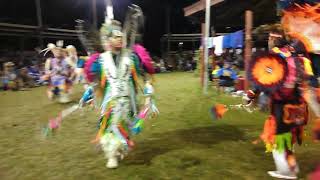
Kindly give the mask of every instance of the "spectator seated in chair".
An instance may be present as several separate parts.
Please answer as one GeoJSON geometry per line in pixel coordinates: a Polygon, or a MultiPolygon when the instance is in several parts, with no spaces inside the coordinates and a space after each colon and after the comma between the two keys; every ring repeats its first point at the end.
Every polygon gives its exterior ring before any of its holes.
{"type": "Polygon", "coordinates": [[[3,68],[4,70],[2,78],[2,82],[3,90],[19,90],[19,81],[18,76],[15,70],[15,64],[11,62],[6,62],[8,63],[4,63],[3,68]]]}
{"type": "Polygon", "coordinates": [[[166,71],[172,72],[174,69],[173,65],[169,64],[166,66],[166,71]]]}
{"type": "Polygon", "coordinates": [[[216,77],[219,78],[219,87],[224,88],[230,89],[234,87],[235,83],[235,82],[238,78],[236,73],[232,68],[230,63],[225,63],[223,68],[219,69],[216,73],[216,77]]]}
{"type": "Polygon", "coordinates": [[[34,66],[30,66],[26,69],[28,70],[28,74],[33,80],[36,85],[40,85],[41,84],[40,81],[41,76],[40,72],[40,68],[36,65],[32,65],[34,66]]]}
{"type": "Polygon", "coordinates": [[[20,87],[26,88],[30,88],[35,87],[35,82],[33,78],[29,73],[27,68],[23,67],[25,68],[21,68],[19,71],[19,75],[20,87]]]}
{"type": "Polygon", "coordinates": [[[212,72],[212,76],[210,77],[212,77],[212,81],[214,86],[218,87],[219,79],[217,75],[218,71],[221,69],[220,66],[216,65],[212,72]]]}

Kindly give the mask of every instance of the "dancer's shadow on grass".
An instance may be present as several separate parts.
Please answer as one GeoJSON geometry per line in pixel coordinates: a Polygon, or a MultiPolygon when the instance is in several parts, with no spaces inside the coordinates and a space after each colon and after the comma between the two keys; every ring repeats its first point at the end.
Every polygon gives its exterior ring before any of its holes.
{"type": "Polygon", "coordinates": [[[146,139],[142,142],[138,143],[136,148],[134,149],[123,163],[129,165],[149,165],[154,157],[167,153],[174,150],[182,149],[189,146],[193,146],[201,148],[208,148],[215,144],[221,143],[227,141],[233,141],[246,140],[244,134],[239,126],[225,125],[218,125],[220,126],[200,127],[192,129],[186,129],[174,131],[155,134],[153,135],[152,139],[146,139]]]}

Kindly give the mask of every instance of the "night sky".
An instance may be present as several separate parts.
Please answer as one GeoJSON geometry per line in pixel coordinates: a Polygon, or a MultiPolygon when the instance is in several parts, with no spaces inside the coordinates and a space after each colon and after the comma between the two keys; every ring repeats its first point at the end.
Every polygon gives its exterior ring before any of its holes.
{"type": "MultiPolygon", "coordinates": [[[[183,8],[197,1],[198,0],[114,0],[115,18],[122,21],[124,18],[127,7],[130,3],[135,3],[142,7],[146,20],[144,35],[144,45],[153,53],[160,54],[160,39],[162,35],[166,33],[167,27],[166,28],[167,7],[171,6],[170,21],[171,33],[200,33],[200,18],[204,13],[199,13],[190,18],[185,18],[183,12],[183,8]]],[[[253,9],[255,14],[255,26],[266,23],[271,23],[276,20],[275,5],[274,0],[224,0],[226,1],[212,8],[212,20],[217,32],[235,31],[243,28],[244,22],[244,18],[243,14],[246,9],[253,9]],[[232,27],[227,30],[226,27],[232,27]]],[[[41,0],[43,20],[44,26],[60,28],[74,29],[75,24],[74,19],[83,19],[89,23],[92,22],[92,13],[91,0],[41,0]]],[[[33,25],[37,25],[36,10],[34,0],[0,0],[0,22],[15,23],[33,25]]],[[[104,14],[104,0],[97,0],[99,23],[103,22],[104,14]]]]}

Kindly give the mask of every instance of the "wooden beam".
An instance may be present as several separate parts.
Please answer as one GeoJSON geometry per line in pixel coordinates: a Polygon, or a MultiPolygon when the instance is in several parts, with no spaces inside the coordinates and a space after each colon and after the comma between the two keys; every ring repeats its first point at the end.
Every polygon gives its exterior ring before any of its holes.
{"type": "Polygon", "coordinates": [[[249,66],[252,56],[252,36],[253,18],[253,13],[251,10],[247,10],[245,13],[245,53],[244,51],[245,55],[245,90],[249,90],[249,81],[247,75],[248,77],[249,66]]]}
{"type": "MultiPolygon", "coordinates": [[[[39,36],[40,35],[30,34],[26,34],[28,35],[21,33],[10,33],[12,32],[8,33],[4,32],[5,33],[0,32],[0,36],[6,36],[21,37],[31,37],[38,38],[39,36]]],[[[60,39],[62,38],[62,36],[58,36],[46,35],[41,36],[44,38],[60,39]]],[[[73,39],[77,40],[78,38],[79,37],[64,36],[63,39],[73,39]]]]}
{"type": "MultiPolygon", "coordinates": [[[[37,13],[37,17],[38,27],[42,28],[43,26],[42,17],[42,13],[41,4],[40,0],[35,0],[36,7],[37,13]]],[[[42,35],[42,32],[39,33],[39,37],[38,39],[41,50],[44,46],[44,44],[43,39],[41,35],[42,35]]]]}
{"type": "Polygon", "coordinates": [[[53,31],[64,32],[73,33],[77,33],[77,31],[75,30],[66,29],[54,28],[47,28],[48,31],[53,31]]]}
{"type": "MultiPolygon", "coordinates": [[[[185,8],[184,9],[184,14],[185,16],[189,16],[198,12],[203,11],[204,11],[206,7],[205,6],[205,0],[200,0],[200,1],[196,3],[185,8]]],[[[211,0],[211,6],[212,6],[224,1],[225,0],[211,0]]]]}
{"type": "MultiPolygon", "coordinates": [[[[20,24],[5,23],[1,23],[0,21],[0,27],[18,28],[28,29],[32,29],[35,30],[41,27],[38,26],[35,26],[20,24]]],[[[44,30],[53,31],[62,32],[77,33],[77,30],[66,29],[56,28],[47,28],[44,30]]]]}
{"type": "Polygon", "coordinates": [[[0,26],[10,27],[17,28],[21,28],[34,29],[38,28],[38,26],[34,26],[28,25],[19,24],[5,23],[0,23],[0,26]]]}

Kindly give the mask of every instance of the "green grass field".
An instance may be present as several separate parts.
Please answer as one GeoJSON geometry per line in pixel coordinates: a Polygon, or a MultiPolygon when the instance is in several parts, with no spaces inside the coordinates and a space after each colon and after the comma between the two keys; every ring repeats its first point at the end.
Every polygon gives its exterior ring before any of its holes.
{"type": "MultiPolygon", "coordinates": [[[[0,92],[0,180],[14,179],[23,180],[29,179],[33,180],[98,179],[118,180],[127,179],[211,179],[231,179],[235,180],[248,179],[271,179],[265,172],[275,169],[271,154],[264,154],[264,144],[252,145],[252,141],[256,139],[261,131],[266,115],[258,112],[251,114],[242,111],[232,110],[221,120],[213,122],[210,116],[209,109],[215,102],[231,104],[239,103],[239,100],[225,95],[218,95],[211,86],[209,96],[204,96],[199,86],[199,80],[191,73],[171,73],[157,75],[157,101],[158,107],[161,112],[158,118],[147,122],[143,133],[135,137],[136,147],[122,163],[118,169],[110,170],[105,167],[105,161],[103,153],[98,151],[90,142],[95,136],[97,119],[96,112],[86,109],[73,114],[65,119],[61,128],[55,136],[45,139],[41,136],[41,127],[49,118],[57,115],[59,111],[71,105],[61,105],[47,100],[44,87],[32,89],[31,91],[11,92],[0,92]]],[[[306,177],[320,158],[320,145],[312,143],[308,138],[302,147],[296,147],[298,161],[300,165],[302,179],[307,179],[306,177]]],[[[73,96],[75,100],[79,99],[82,89],[77,87],[73,96]]]]}

